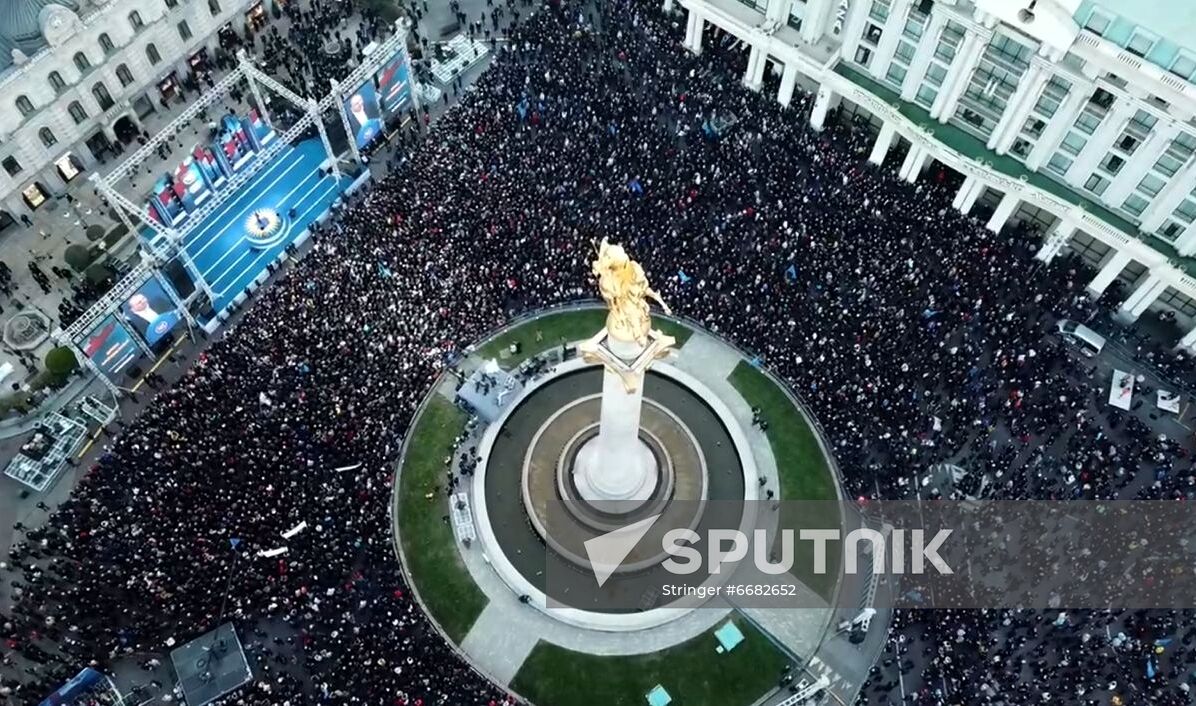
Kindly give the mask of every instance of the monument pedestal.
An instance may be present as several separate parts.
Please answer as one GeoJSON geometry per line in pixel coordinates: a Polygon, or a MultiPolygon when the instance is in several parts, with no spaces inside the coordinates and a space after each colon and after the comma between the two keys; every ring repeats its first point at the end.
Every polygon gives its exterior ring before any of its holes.
{"type": "Polygon", "coordinates": [[[600,362],[604,365],[599,434],[578,451],[572,474],[578,494],[598,510],[607,513],[622,514],[634,511],[652,496],[659,481],[656,458],[639,437],[644,375],[652,361],[668,352],[675,340],[656,331],[651,332],[647,346],[611,337],[605,328],[578,348],[586,360],[600,362]]]}

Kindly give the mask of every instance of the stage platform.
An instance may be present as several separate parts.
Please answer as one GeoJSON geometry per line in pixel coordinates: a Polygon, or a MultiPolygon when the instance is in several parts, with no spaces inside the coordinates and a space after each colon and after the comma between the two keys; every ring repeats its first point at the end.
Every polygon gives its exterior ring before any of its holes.
{"type": "Polygon", "coordinates": [[[284,150],[201,223],[197,224],[189,233],[183,247],[214,292],[213,308],[218,314],[228,308],[266,269],[268,264],[276,260],[281,252],[327,212],[342,190],[348,189],[354,178],[343,174],[339,183],[331,174],[321,175],[320,167],[327,159],[320,141],[313,138],[291,145],[284,150]]]}

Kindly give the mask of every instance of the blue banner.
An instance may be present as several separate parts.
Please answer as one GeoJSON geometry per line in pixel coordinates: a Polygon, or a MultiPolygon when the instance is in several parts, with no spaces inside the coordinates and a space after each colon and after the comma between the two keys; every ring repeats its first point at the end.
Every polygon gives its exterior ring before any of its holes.
{"type": "Polygon", "coordinates": [[[77,675],[41,702],[39,706],[60,706],[71,703],[74,699],[90,690],[94,686],[103,682],[104,678],[102,674],[91,668],[85,668],[77,675]]]}

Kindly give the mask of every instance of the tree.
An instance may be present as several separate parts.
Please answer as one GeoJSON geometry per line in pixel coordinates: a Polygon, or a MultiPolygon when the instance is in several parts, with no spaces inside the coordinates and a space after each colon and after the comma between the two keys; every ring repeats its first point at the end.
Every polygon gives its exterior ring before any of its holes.
{"type": "Polygon", "coordinates": [[[64,255],[64,259],[69,267],[76,272],[83,273],[94,260],[89,247],[79,244],[71,244],[66,249],[64,255]]]}
{"type": "Polygon", "coordinates": [[[61,346],[52,349],[46,355],[44,361],[46,370],[50,377],[50,384],[54,387],[60,386],[78,368],[78,361],[73,350],[68,347],[61,346]]]}

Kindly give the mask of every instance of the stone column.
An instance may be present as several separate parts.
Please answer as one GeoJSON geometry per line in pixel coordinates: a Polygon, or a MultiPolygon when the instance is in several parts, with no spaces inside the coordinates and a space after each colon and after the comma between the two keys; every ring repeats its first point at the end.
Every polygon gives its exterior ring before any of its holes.
{"type": "Polygon", "coordinates": [[[890,123],[885,122],[882,126],[869,157],[869,162],[879,166],[882,165],[891,147],[895,134],[895,129],[890,123]]]}
{"type": "Polygon", "coordinates": [[[1121,205],[1167,149],[1172,141],[1181,131],[1176,121],[1154,128],[1112,181],[1101,197],[1104,202],[1116,207],[1121,205]]]}
{"type": "Polygon", "coordinates": [[[1055,151],[1067,130],[1074,122],[1083,105],[1093,93],[1093,85],[1075,83],[1035,143],[1025,161],[1026,168],[1036,172],[1050,157],[1055,151]]]}
{"type": "Polygon", "coordinates": [[[818,90],[811,113],[810,120],[811,127],[816,131],[823,131],[826,115],[833,97],[833,91],[825,84],[821,84],[818,90]]]}
{"type": "Polygon", "coordinates": [[[1029,67],[1019,80],[1016,88],[1005,108],[998,123],[988,141],[986,147],[996,150],[1000,154],[1005,154],[1016,138],[1049,78],[1047,67],[1036,58],[1032,58],[1029,67]]]}
{"type": "Polygon", "coordinates": [[[946,22],[944,13],[933,8],[921,39],[918,43],[900,93],[902,100],[913,101],[924,80],[925,75],[939,43],[939,37],[946,22]]]}
{"type": "Polygon", "coordinates": [[[1129,120],[1133,117],[1137,109],[1136,102],[1131,98],[1119,98],[1108,112],[1097,128],[1089,138],[1065,174],[1065,181],[1078,189],[1088,179],[1099,164],[1103,160],[1129,120]]]}
{"type": "Polygon", "coordinates": [[[975,176],[968,175],[958,190],[953,200],[952,207],[964,213],[966,213],[979,195],[978,191],[984,187],[975,176]],[[967,209],[963,208],[967,203],[967,209]]]}
{"type": "Polygon", "coordinates": [[[988,40],[987,36],[983,37],[974,31],[968,31],[965,36],[931,108],[930,115],[940,122],[947,122],[953,115],[959,99],[964,92],[988,40]]]}
{"type": "Polygon", "coordinates": [[[748,63],[743,80],[744,86],[754,91],[758,91],[762,84],[768,55],[766,51],[757,46],[752,45],[750,51],[748,63]]]}
{"type": "Polygon", "coordinates": [[[1131,322],[1137,319],[1167,288],[1167,284],[1156,274],[1150,271],[1118,309],[1116,316],[1123,321],[1131,322]]]}
{"type": "MultiPolygon", "coordinates": [[[[655,488],[655,461],[651,451],[639,440],[639,433],[643,394],[643,370],[632,373],[638,379],[634,390],[628,390],[621,375],[606,365],[603,377],[599,436],[579,449],[576,466],[580,471],[575,477],[579,492],[589,501],[623,501],[629,504],[646,499],[655,488]]],[[[643,351],[637,343],[608,338],[609,347],[618,357],[630,365],[643,351]]]]}
{"type": "Polygon", "coordinates": [[[1065,218],[1058,223],[1047,236],[1039,250],[1034,257],[1042,262],[1047,263],[1052,261],[1069,241],[1076,229],[1076,224],[1065,218]]]}
{"type": "Polygon", "coordinates": [[[1108,287],[1118,276],[1132,258],[1128,255],[1121,251],[1117,251],[1102,265],[1100,270],[1087,287],[1087,292],[1091,298],[1096,299],[1100,297],[1108,287]]]}
{"type": "Polygon", "coordinates": [[[1012,193],[1007,192],[998,204],[986,225],[987,229],[993,232],[999,232],[1004,226],[1017,207],[1020,201],[1019,197],[1012,193]]]}
{"type": "Polygon", "coordinates": [[[795,90],[798,71],[794,62],[791,61],[785,64],[777,97],[778,102],[787,107],[791,104],[792,98],[795,90]]]}
{"type": "Polygon", "coordinates": [[[915,182],[925,166],[929,153],[925,148],[912,143],[910,149],[905,158],[899,172],[899,177],[911,183],[915,182]]]}
{"type": "Polygon", "coordinates": [[[701,13],[697,9],[690,8],[688,16],[686,35],[684,42],[684,46],[690,51],[696,55],[701,54],[705,20],[701,13]]]}
{"type": "Polygon", "coordinates": [[[1187,352],[1196,356],[1196,328],[1193,328],[1181,339],[1177,347],[1187,351],[1187,352]]]}

